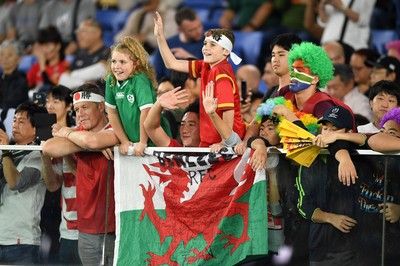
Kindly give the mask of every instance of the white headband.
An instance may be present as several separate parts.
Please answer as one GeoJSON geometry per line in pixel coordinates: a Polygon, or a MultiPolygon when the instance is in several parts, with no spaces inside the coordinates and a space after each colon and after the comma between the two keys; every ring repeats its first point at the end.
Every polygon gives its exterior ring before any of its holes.
{"type": "Polygon", "coordinates": [[[218,36],[221,38],[216,39],[211,35],[206,37],[205,40],[209,40],[217,43],[222,47],[230,52],[230,57],[233,63],[236,65],[241,64],[239,63],[243,60],[240,57],[233,52],[232,51],[233,46],[231,41],[224,35],[223,36],[222,34],[218,36]]]}
{"type": "Polygon", "coordinates": [[[81,92],[76,92],[73,96],[73,104],[75,105],[76,103],[83,102],[98,102],[98,103],[106,101],[102,95],[87,91],[79,91],[81,92]]]}

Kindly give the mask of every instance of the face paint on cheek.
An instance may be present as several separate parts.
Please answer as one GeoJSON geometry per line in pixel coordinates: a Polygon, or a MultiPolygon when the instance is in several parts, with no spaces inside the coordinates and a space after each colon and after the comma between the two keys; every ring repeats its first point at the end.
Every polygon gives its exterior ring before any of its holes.
{"type": "Polygon", "coordinates": [[[290,82],[289,89],[293,92],[298,92],[307,89],[311,84],[314,78],[314,77],[302,72],[298,72],[298,71],[294,69],[291,73],[290,76],[290,82]]]}

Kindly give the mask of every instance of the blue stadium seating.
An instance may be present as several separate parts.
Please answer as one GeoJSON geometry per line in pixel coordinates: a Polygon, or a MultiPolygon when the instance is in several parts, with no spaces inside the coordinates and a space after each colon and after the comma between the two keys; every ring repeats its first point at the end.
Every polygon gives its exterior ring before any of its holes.
{"type": "Polygon", "coordinates": [[[21,59],[21,60],[18,67],[19,70],[24,73],[27,73],[31,67],[37,60],[35,56],[33,55],[24,55],[21,59]]]}
{"type": "Polygon", "coordinates": [[[195,10],[203,24],[205,30],[213,28],[219,28],[219,19],[224,9],[225,5],[225,0],[185,0],[182,2],[182,6],[186,6],[191,8],[195,10]]]}
{"type": "Polygon", "coordinates": [[[217,7],[224,7],[225,3],[225,0],[184,0],[182,3],[183,6],[187,6],[192,8],[194,9],[198,8],[207,9],[211,9],[217,7]]]}
{"type": "MultiPolygon", "coordinates": [[[[242,62],[241,65],[248,64],[258,65],[258,62],[262,47],[263,40],[264,36],[263,32],[259,31],[255,32],[248,32],[234,31],[235,38],[235,42],[233,50],[236,54],[242,58],[242,62]]],[[[233,66],[234,72],[240,66],[233,66]]]]}
{"type": "Polygon", "coordinates": [[[371,30],[371,48],[381,54],[385,54],[387,53],[386,48],[385,46],[387,42],[399,39],[400,36],[397,36],[397,34],[395,30],[371,30]]]}
{"type": "Polygon", "coordinates": [[[103,40],[106,46],[109,46],[113,44],[113,38],[116,33],[122,29],[125,23],[131,12],[131,11],[122,10],[114,9],[98,9],[96,12],[96,20],[101,24],[103,31],[103,40]]]}

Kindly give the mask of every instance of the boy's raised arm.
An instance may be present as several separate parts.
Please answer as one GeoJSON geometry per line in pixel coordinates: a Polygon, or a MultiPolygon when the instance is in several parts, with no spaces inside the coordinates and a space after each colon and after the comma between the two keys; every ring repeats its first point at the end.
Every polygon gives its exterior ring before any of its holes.
{"type": "Polygon", "coordinates": [[[155,27],[154,28],[154,34],[156,38],[159,49],[165,65],[168,69],[171,69],[176,71],[188,73],[189,71],[188,64],[187,60],[179,60],[175,58],[168,45],[164,34],[163,28],[163,24],[162,19],[159,13],[155,11],[156,17],[154,20],[155,27]]]}

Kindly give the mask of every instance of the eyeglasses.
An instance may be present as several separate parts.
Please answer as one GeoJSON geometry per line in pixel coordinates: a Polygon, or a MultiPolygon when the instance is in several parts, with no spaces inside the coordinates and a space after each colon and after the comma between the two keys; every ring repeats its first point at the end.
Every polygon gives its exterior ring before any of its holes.
{"type": "Polygon", "coordinates": [[[75,34],[82,33],[92,33],[96,31],[95,29],[77,29],[73,32],[75,32],[75,34]]]}

